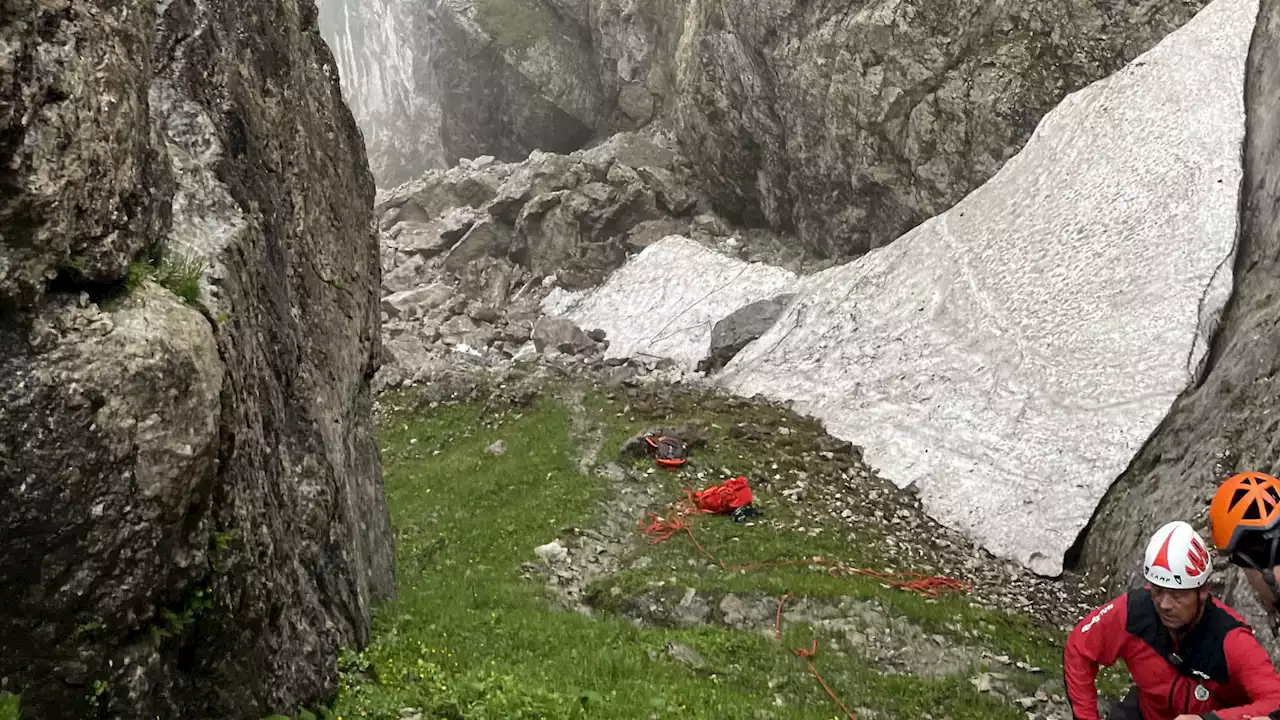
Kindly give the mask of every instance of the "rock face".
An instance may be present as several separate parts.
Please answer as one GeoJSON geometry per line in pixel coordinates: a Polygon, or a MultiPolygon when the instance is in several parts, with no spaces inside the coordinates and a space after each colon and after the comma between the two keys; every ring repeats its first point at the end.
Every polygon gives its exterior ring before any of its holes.
{"type": "MultiPolygon", "coordinates": [[[[363,59],[348,72],[353,87],[368,78],[375,87],[395,75],[400,95],[431,98],[440,108],[435,133],[414,124],[412,132],[437,138],[445,163],[487,154],[516,162],[535,149],[564,153],[611,133],[656,124],[672,127],[719,211],[739,223],[797,232],[807,248],[831,256],[849,256],[886,244],[914,226],[951,206],[991,177],[1027,141],[1040,118],[1069,93],[1110,74],[1189,19],[1206,0],[1144,0],[994,3],[983,0],[940,0],[805,2],[801,0],[704,2],[661,0],[372,0],[363,23],[336,25],[330,42],[344,48],[395,32],[378,72],[363,59]]],[[[351,0],[321,0],[327,15],[351,0]]]]}
{"type": "MultiPolygon", "coordinates": [[[[706,199],[679,181],[686,164],[661,134],[620,133],[589,149],[565,155],[535,152],[522,163],[502,163],[487,155],[387,191],[377,207],[382,231],[383,311],[386,360],[375,383],[378,389],[421,380],[455,362],[480,363],[510,359],[530,341],[542,300],[551,293],[566,299],[574,291],[598,284],[633,254],[671,233],[689,234],[700,242],[749,257],[764,255],[799,263],[795,250],[777,252],[791,243],[764,229],[738,233],[708,209],[706,199]]],[[[568,349],[586,359],[604,344],[602,340],[583,340],[560,328],[552,342],[533,336],[535,351],[568,349]]]]}
{"type": "Polygon", "coordinates": [[[593,137],[606,134],[610,127],[606,90],[597,72],[587,29],[542,0],[469,0],[465,2],[422,3],[435,8],[424,39],[431,51],[426,61],[431,78],[426,90],[441,103],[440,141],[449,165],[461,158],[489,154],[508,161],[521,160],[533,149],[564,154],[583,147],[593,137]]]}
{"type": "Polygon", "coordinates": [[[794,300],[795,295],[789,293],[754,302],[735,311],[716,322],[712,329],[710,340],[710,354],[700,366],[704,371],[714,372],[724,367],[734,356],[751,342],[759,338],[774,325],[790,303],[794,300]]]}
{"type": "Polygon", "coordinates": [[[391,187],[419,177],[427,170],[445,167],[444,151],[440,143],[440,107],[435,93],[420,91],[431,83],[427,58],[419,39],[429,32],[429,17],[422,3],[388,2],[384,0],[323,0],[319,3],[321,32],[332,49],[343,86],[343,94],[364,135],[369,164],[379,187],[391,187]]]}
{"type": "Polygon", "coordinates": [[[980,189],[895,242],[839,267],[767,287],[760,269],[724,258],[677,237],[656,243],[562,313],[583,327],[601,327],[612,341],[606,356],[652,354],[690,365],[705,356],[714,323],[751,302],[789,291],[797,296],[773,326],[729,361],[716,381],[734,392],[793,402],[796,410],[822,419],[832,434],[861,446],[870,462],[900,487],[915,485],[930,516],[1042,575],[1058,575],[1065,555],[1114,478],[1120,474],[1182,390],[1197,379],[1219,313],[1229,292],[1236,227],[1244,112],[1241,89],[1257,0],[1219,0],[1120,73],[1073,94],[1044,118],[1029,144],[980,189]]]}
{"type": "Polygon", "coordinates": [[[653,139],[621,135],[596,148],[567,155],[536,152],[521,164],[499,163],[490,155],[443,171],[428,172],[423,178],[392,190],[377,206],[385,232],[383,267],[393,290],[406,289],[404,265],[441,256],[450,271],[456,273],[484,257],[511,259],[540,277],[554,274],[562,285],[572,288],[594,285],[624,260],[627,251],[651,241],[650,227],[667,223],[687,230],[697,211],[696,197],[675,178],[679,156],[653,139]]]}
{"type": "Polygon", "coordinates": [[[0,614],[0,672],[32,718],[262,717],[320,699],[334,690],[336,649],[366,641],[372,602],[393,592],[391,542],[372,421],[370,382],[378,362],[378,260],[370,213],[374,192],[356,125],[341,99],[334,62],[317,29],[311,2],[130,2],[113,4],[11,0],[0,17],[0,146],[7,172],[0,184],[0,532],[0,585],[11,590],[0,614]]]}
{"type": "Polygon", "coordinates": [[[690,3],[675,61],[677,131],[684,149],[725,214],[796,230],[807,246],[830,255],[855,253],[886,244],[924,220],[949,208],[989,178],[1026,143],[1040,118],[1068,94],[1115,71],[1189,19],[1205,2],[1164,1],[991,3],[985,0],[811,3],[794,0],[767,2],[690,3]]]}
{"type": "MultiPolygon", "coordinates": [[[[1151,533],[1169,519],[1185,519],[1206,530],[1208,503],[1217,485],[1234,473],[1247,470],[1280,473],[1280,450],[1275,442],[1279,420],[1275,410],[1280,399],[1280,307],[1274,300],[1280,269],[1280,0],[1262,0],[1248,61],[1245,96],[1247,114],[1240,234],[1235,264],[1235,288],[1224,313],[1202,380],[1179,397],[1167,416],[1106,495],[1080,543],[1079,567],[1107,576],[1110,587],[1121,588],[1140,576],[1140,556],[1151,533]]],[[[1258,607],[1236,571],[1229,571],[1228,601],[1258,617],[1258,607]]]]}
{"type": "Polygon", "coordinates": [[[426,169],[448,167],[462,159],[491,154],[504,161],[521,161],[533,150],[567,154],[612,129],[638,129],[639,123],[618,125],[612,121],[610,90],[599,74],[586,19],[563,15],[559,9],[536,0],[481,0],[474,2],[375,0],[321,0],[321,27],[337,58],[346,95],[365,134],[375,178],[385,188],[415,179],[426,169]]]}

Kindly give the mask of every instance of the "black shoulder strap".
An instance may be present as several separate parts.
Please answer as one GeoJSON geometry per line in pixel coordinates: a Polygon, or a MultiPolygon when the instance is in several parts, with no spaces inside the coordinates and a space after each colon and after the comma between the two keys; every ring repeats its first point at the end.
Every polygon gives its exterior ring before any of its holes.
{"type": "Polygon", "coordinates": [[[1158,617],[1148,589],[1142,588],[1129,591],[1128,598],[1127,631],[1147,644],[1183,675],[1200,680],[1228,681],[1229,675],[1224,646],[1225,638],[1228,633],[1243,624],[1228,613],[1212,598],[1208,601],[1201,620],[1175,651],[1172,637],[1158,617]]]}

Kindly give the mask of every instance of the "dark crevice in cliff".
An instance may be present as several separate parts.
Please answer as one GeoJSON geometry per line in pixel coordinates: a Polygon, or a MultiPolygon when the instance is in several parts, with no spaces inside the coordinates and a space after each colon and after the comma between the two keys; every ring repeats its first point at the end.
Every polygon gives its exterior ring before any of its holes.
{"type": "Polygon", "coordinates": [[[1148,446],[1162,433],[1170,415],[1182,399],[1178,398],[1173,404],[1165,419],[1151,433],[1118,476],[1114,479],[1101,499],[1095,506],[1090,518],[1077,534],[1072,544],[1063,555],[1063,572],[1076,572],[1080,571],[1086,548],[1086,544],[1095,525],[1108,511],[1113,505],[1113,498],[1126,492],[1128,488],[1122,485],[1122,479],[1132,477],[1135,472],[1135,467],[1148,450],[1148,446]]]}
{"type": "Polygon", "coordinates": [[[65,266],[58,269],[56,276],[46,285],[46,294],[64,294],[77,295],[82,292],[87,294],[90,300],[97,305],[101,306],[123,297],[128,294],[127,278],[114,282],[98,282],[85,279],[77,268],[65,266]]]}
{"type": "Polygon", "coordinates": [[[1257,80],[1271,41],[1267,29],[1267,1],[1261,2],[1244,73],[1244,135],[1240,147],[1241,176],[1237,204],[1237,224],[1232,265],[1232,288],[1210,337],[1208,349],[1194,377],[1108,489],[1065,557],[1066,569],[1085,568],[1111,576],[1113,591],[1134,578],[1121,557],[1140,550],[1141,536],[1125,537],[1125,526],[1148,514],[1200,517],[1212,487],[1230,473],[1244,469],[1267,470],[1266,465],[1241,467],[1242,457],[1257,463],[1266,457],[1239,437],[1242,415],[1250,406],[1237,384],[1249,383],[1262,398],[1268,393],[1269,377],[1250,370],[1248,354],[1236,340],[1242,336],[1242,327],[1257,320],[1256,291],[1245,285],[1248,274],[1257,275],[1259,244],[1268,242],[1256,213],[1259,190],[1266,190],[1267,154],[1269,128],[1259,115],[1272,109],[1263,94],[1268,88],[1257,80]]]}
{"type": "MultiPolygon", "coordinates": [[[[1251,198],[1248,191],[1249,181],[1255,171],[1247,149],[1252,138],[1250,123],[1246,116],[1245,133],[1240,148],[1240,159],[1242,170],[1238,192],[1236,239],[1232,267],[1232,291],[1222,310],[1209,345],[1209,349],[1203,361],[1203,366],[1188,393],[1202,387],[1221,359],[1232,337],[1240,300],[1238,291],[1241,281],[1252,262],[1253,254],[1252,240],[1246,226],[1251,198]]],[[[1256,107],[1251,83],[1244,82],[1244,103],[1246,108],[1256,107]]],[[[1254,43],[1258,42],[1255,30],[1254,43]]]]}

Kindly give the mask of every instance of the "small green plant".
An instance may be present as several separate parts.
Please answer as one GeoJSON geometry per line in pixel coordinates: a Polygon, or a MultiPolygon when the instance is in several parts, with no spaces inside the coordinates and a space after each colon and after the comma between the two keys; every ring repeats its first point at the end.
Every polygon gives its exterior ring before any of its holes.
{"type": "Polygon", "coordinates": [[[154,276],[154,267],[149,261],[141,260],[131,264],[125,282],[126,289],[130,292],[133,292],[140,288],[145,282],[154,276]]]}
{"type": "Polygon", "coordinates": [[[61,269],[69,271],[78,275],[83,274],[85,268],[85,264],[83,258],[73,257],[63,262],[60,267],[61,269]]]}
{"type": "Polygon", "coordinates": [[[157,647],[169,638],[181,636],[191,628],[204,612],[212,607],[212,593],[207,587],[199,587],[189,593],[176,611],[169,608],[161,608],[159,612],[160,620],[150,628],[151,641],[157,647]]]}
{"type": "Polygon", "coordinates": [[[0,692],[0,720],[19,720],[20,700],[18,696],[4,692],[0,692]]]}
{"type": "Polygon", "coordinates": [[[215,572],[224,573],[230,568],[234,558],[234,545],[239,537],[239,531],[235,529],[212,532],[210,536],[209,563],[215,572]]]}
{"type": "Polygon", "coordinates": [[[158,260],[134,262],[130,267],[125,283],[128,290],[132,292],[138,289],[145,281],[150,280],[169,290],[190,305],[197,305],[200,301],[200,283],[206,268],[205,262],[200,257],[184,255],[171,255],[167,253],[158,260]]]}
{"type": "Polygon", "coordinates": [[[205,270],[205,265],[202,259],[185,256],[167,257],[161,261],[156,274],[156,281],[162,286],[169,290],[189,304],[196,305],[200,300],[200,282],[205,270]]]}
{"type": "Polygon", "coordinates": [[[105,625],[100,621],[95,619],[81,624],[75,630],[74,637],[79,638],[90,638],[95,634],[105,629],[105,625]]]}
{"type": "Polygon", "coordinates": [[[101,679],[97,679],[91,684],[89,692],[86,699],[94,715],[100,717],[105,713],[106,709],[108,685],[107,681],[101,679]]]}

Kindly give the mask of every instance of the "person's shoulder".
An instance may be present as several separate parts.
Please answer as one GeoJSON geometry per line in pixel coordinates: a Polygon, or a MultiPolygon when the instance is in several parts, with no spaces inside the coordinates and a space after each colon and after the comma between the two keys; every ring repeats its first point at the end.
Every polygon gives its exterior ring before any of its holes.
{"type": "Polygon", "coordinates": [[[1248,626],[1248,624],[1243,615],[1234,608],[1215,596],[1211,596],[1211,603],[1215,608],[1223,612],[1231,619],[1242,625],[1248,626]]]}
{"type": "Polygon", "coordinates": [[[1121,616],[1126,615],[1134,590],[1131,590],[1111,598],[1088,611],[1080,621],[1079,626],[1082,631],[1086,630],[1099,622],[1105,617],[1114,615],[1121,616]]]}

